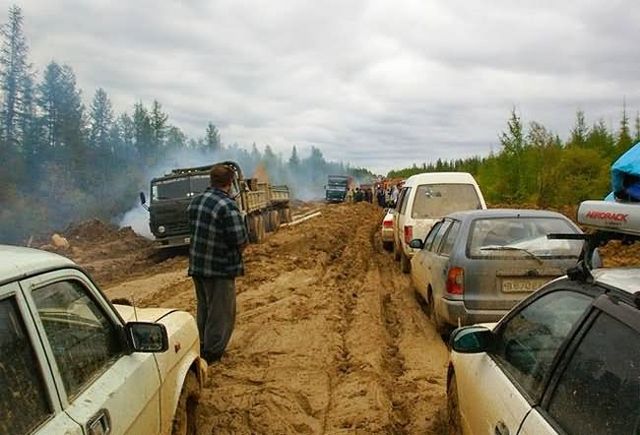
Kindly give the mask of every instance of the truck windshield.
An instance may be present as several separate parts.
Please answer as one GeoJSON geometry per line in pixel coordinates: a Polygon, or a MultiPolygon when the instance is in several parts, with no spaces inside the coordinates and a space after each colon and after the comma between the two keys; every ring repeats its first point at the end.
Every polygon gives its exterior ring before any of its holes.
{"type": "Polygon", "coordinates": [[[152,201],[175,199],[191,198],[197,194],[203,192],[209,185],[209,174],[203,175],[196,175],[188,177],[176,178],[161,180],[154,182],[151,187],[152,201]]]}
{"type": "Polygon", "coordinates": [[[415,196],[411,213],[411,217],[415,219],[438,219],[450,213],[463,210],[480,209],[482,206],[476,190],[472,184],[427,184],[418,186],[415,196]]]}

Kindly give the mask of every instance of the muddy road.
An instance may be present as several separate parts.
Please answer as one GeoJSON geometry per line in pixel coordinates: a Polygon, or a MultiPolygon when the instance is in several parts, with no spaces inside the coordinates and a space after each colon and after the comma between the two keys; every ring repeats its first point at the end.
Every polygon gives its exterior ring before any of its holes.
{"type": "MultiPolygon", "coordinates": [[[[400,273],[391,255],[382,250],[378,234],[382,211],[368,204],[324,206],[321,216],[292,227],[280,229],[261,245],[249,246],[245,254],[247,274],[237,280],[237,324],[227,352],[220,362],[209,367],[209,379],[203,395],[199,421],[201,434],[250,433],[443,433],[445,423],[445,394],[447,351],[416,299],[407,276],[400,273]]],[[[99,280],[110,297],[133,297],[137,306],[175,307],[195,313],[195,301],[192,281],[186,277],[187,260],[183,255],[161,261],[139,262],[139,267],[119,276],[112,266],[99,280]]],[[[100,277],[100,265],[93,266],[100,277]]]]}

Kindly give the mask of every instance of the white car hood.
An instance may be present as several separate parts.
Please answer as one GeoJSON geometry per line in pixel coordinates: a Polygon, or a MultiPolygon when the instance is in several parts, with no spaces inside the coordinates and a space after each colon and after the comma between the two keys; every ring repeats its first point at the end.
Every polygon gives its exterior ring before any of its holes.
{"type": "Polygon", "coordinates": [[[125,322],[133,321],[156,322],[165,315],[176,310],[175,309],[159,308],[140,308],[136,307],[135,310],[132,306],[115,304],[113,305],[125,322]]]}

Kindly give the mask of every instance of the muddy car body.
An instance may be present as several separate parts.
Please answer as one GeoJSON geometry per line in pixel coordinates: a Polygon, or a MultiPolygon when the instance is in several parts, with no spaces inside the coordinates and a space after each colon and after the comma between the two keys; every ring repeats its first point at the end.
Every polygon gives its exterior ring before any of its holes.
{"type": "Polygon", "coordinates": [[[594,249],[614,239],[628,244],[640,241],[640,205],[585,201],[578,210],[578,223],[596,230],[580,237],[586,240],[578,265],[568,270],[566,275],[547,284],[521,302],[498,323],[463,327],[453,332],[450,343],[452,349],[447,378],[449,433],[476,434],[510,433],[544,435],[549,434],[637,434],[640,429],[640,409],[637,404],[640,391],[640,299],[638,291],[640,270],[637,266],[620,268],[599,268],[594,249]]]}
{"type": "Polygon", "coordinates": [[[411,275],[414,287],[427,303],[427,311],[432,316],[437,327],[443,332],[452,327],[474,323],[497,321],[521,300],[547,282],[564,274],[566,270],[577,262],[583,242],[578,240],[547,240],[548,233],[581,233],[580,229],[568,219],[559,213],[536,210],[489,209],[453,213],[438,221],[424,240],[412,240],[411,245],[419,249],[412,259],[411,275]]]}
{"type": "Polygon", "coordinates": [[[4,398],[0,400],[0,433],[134,433],[167,434],[195,425],[195,409],[206,374],[206,366],[199,356],[199,342],[197,328],[193,317],[186,312],[169,309],[138,309],[125,305],[115,305],[110,303],[87,274],[70,260],[52,253],[24,248],[0,246],[0,382],[4,398]]]}

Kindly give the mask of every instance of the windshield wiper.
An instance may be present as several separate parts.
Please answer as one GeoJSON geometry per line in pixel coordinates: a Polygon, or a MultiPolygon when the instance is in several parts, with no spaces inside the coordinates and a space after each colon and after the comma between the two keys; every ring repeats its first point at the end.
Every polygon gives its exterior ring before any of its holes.
{"type": "Polygon", "coordinates": [[[480,247],[480,251],[518,251],[523,252],[533,258],[541,264],[545,264],[544,263],[541,258],[536,255],[532,252],[524,248],[505,245],[506,246],[494,245],[490,246],[480,247]]]}

